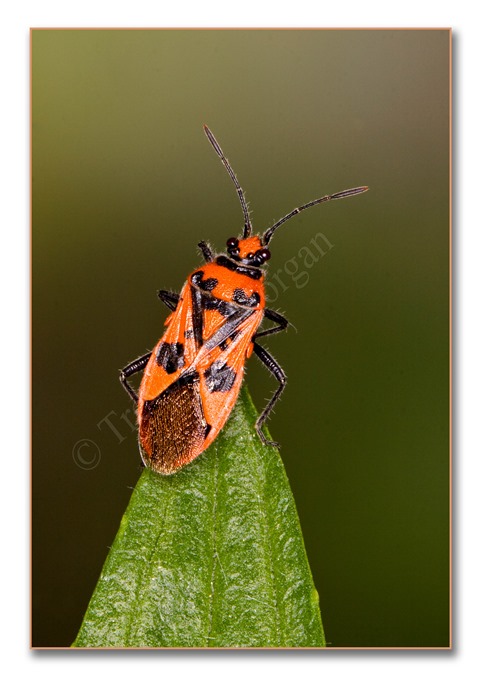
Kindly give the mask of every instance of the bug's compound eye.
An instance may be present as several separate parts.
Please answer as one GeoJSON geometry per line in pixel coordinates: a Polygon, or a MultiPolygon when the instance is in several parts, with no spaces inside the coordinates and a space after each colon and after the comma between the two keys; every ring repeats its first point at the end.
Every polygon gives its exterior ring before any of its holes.
{"type": "Polygon", "coordinates": [[[227,240],[226,245],[229,250],[232,249],[234,249],[238,247],[238,243],[239,243],[238,239],[234,237],[231,237],[227,240]]]}
{"type": "Polygon", "coordinates": [[[258,260],[262,263],[264,263],[270,259],[271,255],[271,254],[268,248],[263,248],[258,251],[257,250],[256,256],[258,260]]]}

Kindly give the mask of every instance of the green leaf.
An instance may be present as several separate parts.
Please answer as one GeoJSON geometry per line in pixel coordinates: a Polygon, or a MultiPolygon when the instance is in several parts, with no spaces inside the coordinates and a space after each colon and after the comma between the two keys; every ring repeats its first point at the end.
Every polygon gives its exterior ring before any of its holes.
{"type": "Polygon", "coordinates": [[[193,463],[172,476],[163,477],[147,469],[141,475],[105,564],[74,645],[81,647],[319,647],[325,645],[317,594],[312,580],[295,505],[281,459],[275,448],[262,445],[254,429],[257,414],[247,391],[244,387],[229,421],[213,445],[193,463]]]}

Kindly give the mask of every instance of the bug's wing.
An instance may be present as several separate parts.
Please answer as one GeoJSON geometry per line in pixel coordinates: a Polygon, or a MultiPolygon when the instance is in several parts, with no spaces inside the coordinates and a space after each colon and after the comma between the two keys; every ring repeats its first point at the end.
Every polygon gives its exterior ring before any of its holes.
{"type": "Polygon", "coordinates": [[[139,441],[144,462],[162,474],[170,474],[192,460],[192,452],[202,445],[205,439],[207,425],[203,414],[198,382],[191,367],[198,352],[192,328],[192,307],[191,286],[187,283],[181,292],[176,309],[167,319],[165,332],[153,351],[144,372],[139,391],[138,409],[139,441]]]}
{"type": "Polygon", "coordinates": [[[228,321],[205,342],[204,349],[196,358],[195,363],[199,377],[199,385],[205,419],[209,427],[205,441],[204,449],[210,445],[224,425],[237,399],[243,378],[245,361],[252,351],[252,339],[262,319],[263,311],[257,308],[237,317],[232,316],[230,327],[228,321]],[[226,338],[218,343],[218,338],[227,334],[226,338]]]}
{"type": "MultiPolygon", "coordinates": [[[[162,337],[154,348],[149,361],[145,369],[139,391],[139,402],[149,401],[156,398],[179,378],[182,373],[191,366],[198,352],[192,330],[192,303],[190,286],[186,284],[181,292],[176,310],[168,317],[165,323],[167,327],[162,337]]],[[[142,412],[139,407],[139,418],[142,412]]]]}

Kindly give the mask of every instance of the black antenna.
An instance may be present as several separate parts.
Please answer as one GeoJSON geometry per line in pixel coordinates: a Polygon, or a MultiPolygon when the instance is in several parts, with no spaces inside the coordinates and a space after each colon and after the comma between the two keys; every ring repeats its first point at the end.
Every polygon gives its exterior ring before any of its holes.
{"type": "Polygon", "coordinates": [[[366,186],[359,187],[346,190],[314,200],[299,207],[293,210],[278,221],[264,233],[262,240],[264,245],[268,244],[277,228],[278,228],[289,219],[306,209],[321,203],[333,200],[335,200],[363,193],[370,188],[366,186]]]}
{"type": "Polygon", "coordinates": [[[224,154],[220,146],[212,133],[206,125],[204,125],[204,131],[217,154],[220,158],[235,186],[240,201],[244,216],[244,233],[243,238],[246,238],[250,236],[252,232],[252,226],[247,205],[243,191],[231,166],[224,154]]]}

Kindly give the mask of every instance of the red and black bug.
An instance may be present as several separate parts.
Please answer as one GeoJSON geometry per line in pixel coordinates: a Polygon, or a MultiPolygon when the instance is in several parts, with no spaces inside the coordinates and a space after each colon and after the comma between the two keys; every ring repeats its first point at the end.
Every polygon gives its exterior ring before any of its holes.
{"type": "Polygon", "coordinates": [[[263,266],[270,257],[268,245],[275,231],[288,220],[300,212],[318,204],[363,193],[369,187],[362,186],[319,198],[294,209],[260,235],[252,235],[252,226],[245,197],[235,174],[211,131],[204,125],[204,131],[235,185],[244,216],[243,237],[229,237],[225,253],[215,255],[205,240],[198,243],[206,263],[190,275],[179,294],[163,290],[158,292],[159,297],[172,312],[165,323],[166,331],[154,349],[131,363],[121,371],[120,379],[127,392],[137,404],[140,449],[144,464],[164,475],[172,474],[193,460],[209,447],[222,429],[237,399],[243,378],[245,360],[254,352],[278,381],[278,388],[256,422],[257,433],[264,444],[277,446],[276,442],[268,441],[261,429],[286,384],[286,375],[281,367],[267,350],[258,343],[259,338],[286,330],[289,322],[280,313],[265,307],[264,276],[263,266]],[[127,381],[131,375],[144,370],[138,395],[127,381]],[[276,325],[264,330],[258,330],[264,318],[276,325]]]}

